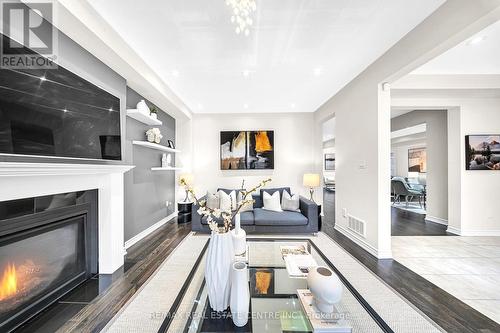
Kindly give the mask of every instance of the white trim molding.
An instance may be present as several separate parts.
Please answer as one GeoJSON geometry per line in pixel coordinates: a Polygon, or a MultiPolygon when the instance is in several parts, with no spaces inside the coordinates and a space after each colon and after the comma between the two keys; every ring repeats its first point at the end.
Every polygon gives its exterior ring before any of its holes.
{"type": "Polygon", "coordinates": [[[336,230],[354,242],[365,250],[372,255],[379,259],[392,259],[392,251],[380,251],[364,240],[348,229],[336,223],[334,229],[336,230]]]}
{"type": "Polygon", "coordinates": [[[428,222],[436,223],[439,224],[448,226],[448,220],[432,216],[427,215],[425,218],[425,221],[428,222]]]}
{"type": "Polygon", "coordinates": [[[461,230],[460,228],[456,228],[448,225],[447,230],[445,230],[449,233],[456,234],[454,235],[459,235],[459,236],[463,234],[461,234],[461,230]]]}
{"type": "Polygon", "coordinates": [[[138,242],[171,220],[179,213],[175,212],[162,219],[136,235],[131,238],[124,243],[124,247],[125,251],[138,242]]]}
{"type": "Polygon", "coordinates": [[[101,174],[124,173],[135,167],[131,165],[98,164],[84,164],[62,163],[29,163],[7,162],[0,162],[0,177],[6,176],[10,177],[21,176],[53,176],[76,175],[101,174]]]}

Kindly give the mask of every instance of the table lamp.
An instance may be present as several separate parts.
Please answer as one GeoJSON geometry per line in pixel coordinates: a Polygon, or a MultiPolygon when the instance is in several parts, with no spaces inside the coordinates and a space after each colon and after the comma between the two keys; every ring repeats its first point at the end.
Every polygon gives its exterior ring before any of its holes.
{"type": "MultiPolygon", "coordinates": [[[[193,180],[193,175],[188,173],[184,174],[181,174],[179,178],[179,180],[184,179],[186,183],[186,184],[191,185],[193,180]]],[[[185,188],[186,197],[184,198],[183,202],[188,202],[189,198],[189,192],[187,188],[185,188]]]]}
{"type": "Polygon", "coordinates": [[[314,190],[315,187],[319,187],[320,185],[320,175],[318,174],[304,174],[303,179],[303,185],[310,188],[310,200],[314,202],[313,196],[314,190]]]}

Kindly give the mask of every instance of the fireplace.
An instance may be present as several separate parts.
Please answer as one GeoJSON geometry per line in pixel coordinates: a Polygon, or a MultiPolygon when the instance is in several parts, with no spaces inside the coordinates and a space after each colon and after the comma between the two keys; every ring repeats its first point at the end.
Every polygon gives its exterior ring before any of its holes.
{"type": "Polygon", "coordinates": [[[8,331],[17,327],[57,300],[72,289],[98,272],[97,251],[98,244],[97,223],[97,190],[84,191],[59,194],[0,202],[0,331],[8,331]]]}

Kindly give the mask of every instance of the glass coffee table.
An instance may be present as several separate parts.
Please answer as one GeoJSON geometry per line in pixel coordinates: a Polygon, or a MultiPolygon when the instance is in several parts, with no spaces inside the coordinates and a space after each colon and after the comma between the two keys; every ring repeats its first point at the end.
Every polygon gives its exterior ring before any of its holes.
{"type": "Polygon", "coordinates": [[[339,317],[342,321],[352,328],[352,332],[393,332],[390,328],[315,244],[313,240],[305,239],[261,238],[248,238],[248,279],[250,287],[250,308],[249,321],[245,327],[235,327],[230,316],[230,311],[217,313],[210,309],[204,276],[207,242],[183,286],[179,292],[169,312],[165,317],[159,332],[213,333],[232,332],[312,332],[311,326],[302,309],[296,293],[297,289],[307,289],[307,279],[289,277],[281,253],[280,247],[284,246],[305,244],[319,266],[326,266],[333,270],[339,277],[343,284],[343,294],[342,299],[336,306],[339,317]]]}

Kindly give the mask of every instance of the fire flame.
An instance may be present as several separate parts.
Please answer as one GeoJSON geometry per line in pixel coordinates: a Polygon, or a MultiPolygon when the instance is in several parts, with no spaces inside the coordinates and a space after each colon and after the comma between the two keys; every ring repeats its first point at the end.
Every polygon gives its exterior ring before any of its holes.
{"type": "Polygon", "coordinates": [[[17,276],[16,269],[15,265],[9,263],[5,269],[3,275],[2,279],[0,281],[0,301],[8,298],[17,292],[17,276]]]}

